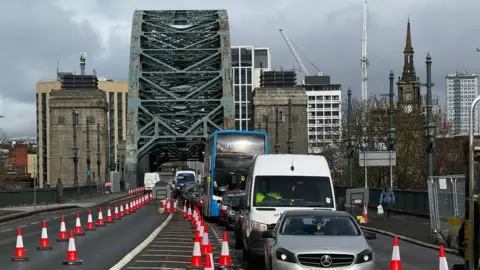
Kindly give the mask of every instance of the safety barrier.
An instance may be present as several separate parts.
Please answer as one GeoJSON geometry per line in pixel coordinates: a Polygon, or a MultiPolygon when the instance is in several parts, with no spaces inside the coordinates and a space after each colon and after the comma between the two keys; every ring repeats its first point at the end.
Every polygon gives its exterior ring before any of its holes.
{"type": "Polygon", "coordinates": [[[35,189],[31,188],[25,189],[20,189],[0,190],[0,207],[14,206],[40,204],[47,204],[61,202],[66,200],[75,199],[77,195],[81,198],[96,196],[98,193],[98,189],[97,185],[86,185],[88,186],[72,187],[64,187],[61,196],[56,188],[39,188],[35,189]]]}
{"type": "MultiPolygon", "coordinates": [[[[395,196],[395,203],[392,207],[392,211],[400,212],[413,215],[424,216],[426,217],[430,215],[429,204],[428,191],[401,190],[394,190],[395,196]]],[[[378,202],[382,189],[378,188],[369,188],[369,199],[370,197],[369,206],[371,208],[376,208],[378,206],[378,202]]],[[[347,187],[335,187],[335,191],[337,202],[339,197],[345,198],[346,192],[347,187]]]]}

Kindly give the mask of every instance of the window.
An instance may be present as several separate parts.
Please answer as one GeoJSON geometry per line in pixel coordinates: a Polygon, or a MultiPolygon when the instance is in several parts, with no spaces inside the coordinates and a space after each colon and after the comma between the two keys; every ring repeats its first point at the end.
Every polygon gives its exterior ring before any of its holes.
{"type": "Polygon", "coordinates": [[[247,70],[246,68],[246,81],[247,79],[246,83],[248,84],[252,84],[252,69],[248,68],[247,70]]]}
{"type": "Polygon", "coordinates": [[[241,101],[247,101],[247,90],[246,86],[241,86],[241,101]]]}
{"type": "Polygon", "coordinates": [[[246,75],[247,77],[246,72],[247,69],[246,68],[242,68],[241,75],[241,84],[246,84],[246,75]]]}
{"type": "Polygon", "coordinates": [[[239,88],[240,88],[238,85],[234,86],[235,96],[234,102],[235,101],[240,101],[240,92],[239,88]]]}
{"type": "Polygon", "coordinates": [[[234,68],[234,84],[239,84],[240,82],[239,83],[240,79],[240,69],[238,68],[234,68]]]}
{"type": "Polygon", "coordinates": [[[118,130],[118,141],[123,140],[123,93],[117,93],[117,112],[118,130]]]}
{"type": "Polygon", "coordinates": [[[238,67],[239,65],[239,53],[240,55],[239,50],[239,48],[232,48],[231,50],[232,66],[234,67],[238,67]]]}
{"type": "Polygon", "coordinates": [[[287,175],[283,176],[276,176],[260,175],[255,178],[254,194],[262,194],[265,199],[255,201],[253,206],[258,207],[266,206],[289,207],[293,207],[297,206],[302,207],[333,207],[333,201],[330,178],[326,177],[298,176],[291,176],[287,175]]]}
{"type": "Polygon", "coordinates": [[[301,215],[291,214],[286,216],[281,226],[280,234],[285,235],[308,235],[331,236],[360,236],[361,233],[357,225],[353,222],[351,218],[346,216],[338,216],[322,215],[320,211],[319,214],[309,215],[301,215]]]}
{"type": "Polygon", "coordinates": [[[410,101],[414,98],[413,97],[411,92],[406,92],[405,95],[405,99],[406,101],[410,101]]]}
{"type": "Polygon", "coordinates": [[[240,103],[235,103],[235,119],[240,119],[240,103]]]}
{"type": "Polygon", "coordinates": [[[242,118],[247,118],[247,105],[246,103],[242,103],[241,108],[242,106],[242,113],[241,111],[242,118]]]}

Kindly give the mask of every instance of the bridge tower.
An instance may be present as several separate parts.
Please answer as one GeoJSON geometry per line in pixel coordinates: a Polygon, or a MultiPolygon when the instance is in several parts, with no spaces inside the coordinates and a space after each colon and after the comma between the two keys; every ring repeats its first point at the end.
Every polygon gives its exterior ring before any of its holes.
{"type": "Polygon", "coordinates": [[[227,10],[190,10],[148,11],[140,10],[134,12],[132,24],[128,100],[128,112],[127,123],[128,131],[125,161],[127,183],[134,186],[143,182],[143,173],[166,162],[177,161],[202,160],[205,138],[217,129],[233,129],[234,125],[233,117],[234,109],[232,86],[231,49],[227,10]]]}

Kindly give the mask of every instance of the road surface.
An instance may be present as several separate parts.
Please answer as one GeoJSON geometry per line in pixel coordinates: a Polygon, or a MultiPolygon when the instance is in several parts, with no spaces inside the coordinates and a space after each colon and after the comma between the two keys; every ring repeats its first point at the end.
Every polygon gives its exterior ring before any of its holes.
{"type": "MultiPolygon", "coordinates": [[[[76,237],[76,247],[80,258],[84,261],[84,265],[69,267],[72,269],[108,269],[140,243],[156,228],[163,222],[164,218],[156,214],[156,208],[153,202],[138,210],[136,213],[126,217],[114,224],[109,224],[105,227],[92,232],[87,232],[86,236],[76,237]]],[[[53,247],[53,251],[37,251],[36,248],[39,244],[41,232],[41,220],[47,216],[43,216],[36,219],[29,219],[30,223],[26,226],[22,228],[24,232],[23,239],[27,255],[31,259],[27,262],[11,262],[11,257],[14,253],[16,238],[16,234],[15,230],[4,231],[0,233],[0,262],[2,270],[40,270],[47,269],[52,270],[65,268],[61,263],[66,256],[68,243],[57,243],[56,240],[60,227],[60,221],[59,216],[48,216],[48,234],[50,242],[53,247]]],[[[73,229],[75,222],[75,211],[66,216],[66,224],[67,230],[73,229]]],[[[81,215],[82,225],[85,226],[87,219],[86,211],[80,211],[81,215]]],[[[93,211],[95,221],[97,217],[96,209],[93,211]]]]}

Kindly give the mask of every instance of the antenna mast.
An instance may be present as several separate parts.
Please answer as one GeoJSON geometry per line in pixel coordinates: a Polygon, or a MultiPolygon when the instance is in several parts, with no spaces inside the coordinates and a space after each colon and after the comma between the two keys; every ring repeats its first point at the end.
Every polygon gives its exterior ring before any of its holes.
{"type": "Polygon", "coordinates": [[[80,61],[81,75],[85,75],[85,71],[86,61],[87,53],[85,52],[81,53],[80,54],[80,61]]]}
{"type": "Polygon", "coordinates": [[[367,17],[368,13],[367,4],[367,0],[365,0],[364,4],[363,19],[363,24],[362,45],[362,54],[361,58],[362,76],[362,103],[366,103],[368,98],[367,77],[368,72],[367,71],[369,64],[369,62],[367,56],[367,17]]]}

